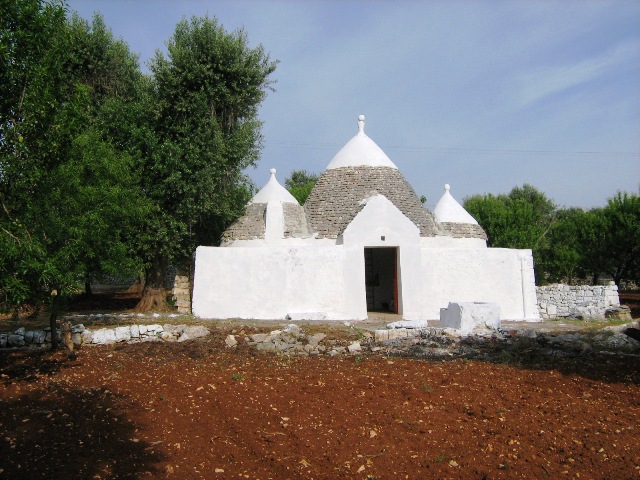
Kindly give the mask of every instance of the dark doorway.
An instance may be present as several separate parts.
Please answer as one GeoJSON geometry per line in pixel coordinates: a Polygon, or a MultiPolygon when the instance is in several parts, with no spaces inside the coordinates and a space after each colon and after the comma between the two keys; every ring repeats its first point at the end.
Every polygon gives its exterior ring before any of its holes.
{"type": "Polygon", "coordinates": [[[398,313],[398,299],[397,248],[381,247],[379,248],[364,248],[366,293],[367,311],[374,312],[387,312],[398,313]]]}

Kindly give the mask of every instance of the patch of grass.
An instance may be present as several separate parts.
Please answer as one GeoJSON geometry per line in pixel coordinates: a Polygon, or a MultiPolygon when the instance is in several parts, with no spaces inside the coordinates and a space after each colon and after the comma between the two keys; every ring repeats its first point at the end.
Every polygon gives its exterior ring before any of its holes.
{"type": "Polygon", "coordinates": [[[235,381],[242,381],[244,379],[243,375],[234,373],[234,374],[231,375],[231,379],[235,381]]]}
{"type": "Polygon", "coordinates": [[[358,328],[354,328],[355,333],[358,340],[364,340],[366,337],[365,331],[362,329],[358,328]]]}
{"type": "Polygon", "coordinates": [[[443,463],[448,461],[452,458],[450,455],[446,454],[438,454],[434,459],[435,462],[438,463],[443,463]]]}
{"type": "Polygon", "coordinates": [[[434,388],[431,385],[425,384],[423,385],[422,385],[421,389],[425,392],[429,393],[433,392],[434,388]]]}
{"type": "Polygon", "coordinates": [[[592,318],[577,319],[569,318],[560,318],[555,320],[560,323],[566,323],[564,324],[579,326],[583,328],[587,327],[590,330],[598,330],[606,327],[623,325],[630,322],[629,320],[621,319],[610,319],[605,320],[592,318]]]}

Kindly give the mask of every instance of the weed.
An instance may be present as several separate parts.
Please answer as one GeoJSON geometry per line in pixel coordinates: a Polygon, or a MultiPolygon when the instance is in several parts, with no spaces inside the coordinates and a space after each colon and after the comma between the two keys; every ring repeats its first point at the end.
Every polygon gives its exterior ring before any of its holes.
{"type": "Polygon", "coordinates": [[[436,463],[443,463],[451,459],[451,457],[447,454],[439,454],[439,455],[434,458],[436,459],[434,459],[436,463]]]}
{"type": "Polygon", "coordinates": [[[231,377],[232,380],[237,381],[242,381],[244,379],[243,375],[239,374],[232,374],[231,377]]]}
{"type": "Polygon", "coordinates": [[[434,390],[432,386],[425,384],[422,386],[422,390],[425,392],[430,393],[434,390]]]}
{"type": "Polygon", "coordinates": [[[359,357],[355,357],[355,362],[360,363],[358,362],[362,362],[363,358],[358,356],[359,357]]]}
{"type": "Polygon", "coordinates": [[[366,337],[365,331],[359,328],[355,328],[354,330],[356,334],[358,340],[364,340],[366,337]]]}

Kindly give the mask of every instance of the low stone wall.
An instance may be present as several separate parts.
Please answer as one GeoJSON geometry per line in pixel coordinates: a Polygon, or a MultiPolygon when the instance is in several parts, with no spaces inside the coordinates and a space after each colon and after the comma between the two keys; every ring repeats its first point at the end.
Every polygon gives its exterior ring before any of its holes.
{"type": "Polygon", "coordinates": [[[606,310],[620,306],[618,287],[614,284],[603,286],[570,286],[562,284],[552,284],[554,285],[536,287],[537,301],[540,314],[543,319],[552,319],[566,317],[576,317],[600,319],[604,319],[606,310]]]}
{"type": "Polygon", "coordinates": [[[178,313],[191,314],[192,277],[192,264],[176,268],[171,291],[173,301],[178,313]]]}
{"type": "MultiPolygon", "coordinates": [[[[151,325],[131,325],[109,328],[103,328],[92,330],[86,329],[83,324],[76,324],[71,327],[72,339],[75,345],[107,345],[121,342],[130,343],[148,342],[152,341],[181,342],[209,335],[209,330],[203,326],[173,325],[169,324],[161,325],[157,324],[151,325]]],[[[0,348],[41,347],[49,347],[51,342],[51,329],[33,330],[27,330],[22,326],[13,333],[0,333],[0,348]]],[[[58,342],[62,341],[60,329],[57,329],[58,342]]]]}

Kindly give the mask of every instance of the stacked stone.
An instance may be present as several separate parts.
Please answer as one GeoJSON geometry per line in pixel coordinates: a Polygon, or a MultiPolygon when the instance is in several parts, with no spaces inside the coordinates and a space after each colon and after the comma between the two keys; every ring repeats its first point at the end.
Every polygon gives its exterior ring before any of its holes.
{"type": "Polygon", "coordinates": [[[606,311],[611,308],[620,306],[618,288],[615,284],[604,286],[571,286],[560,284],[536,287],[538,306],[541,316],[545,319],[551,319],[565,317],[576,317],[600,319],[604,319],[606,311]]]}
{"type": "Polygon", "coordinates": [[[186,268],[177,269],[172,289],[172,298],[178,312],[181,313],[187,314],[191,313],[191,290],[192,290],[190,274],[190,269],[186,268]]]}
{"type": "MultiPolygon", "coordinates": [[[[72,325],[71,332],[74,345],[107,345],[121,342],[134,343],[154,341],[181,342],[209,335],[209,330],[203,326],[169,325],[135,325],[89,330],[85,328],[83,324],[72,325]]],[[[39,347],[49,347],[51,342],[51,333],[50,328],[39,330],[29,331],[22,327],[11,333],[0,333],[0,348],[39,347]]],[[[60,329],[57,329],[58,342],[61,340],[60,329]]]]}
{"type": "Polygon", "coordinates": [[[284,238],[297,237],[303,237],[308,236],[308,227],[305,212],[303,207],[297,204],[289,203],[283,203],[284,227],[284,238]]]}
{"type": "Polygon", "coordinates": [[[235,221],[223,233],[221,245],[224,246],[236,240],[244,240],[263,239],[265,233],[266,225],[265,221],[267,204],[249,204],[246,208],[245,213],[235,221]]]}
{"type": "Polygon", "coordinates": [[[419,228],[421,237],[437,236],[438,230],[436,224],[430,212],[425,209],[412,187],[397,169],[388,167],[357,166],[359,167],[347,167],[325,170],[314,187],[304,206],[311,231],[318,233],[318,238],[337,238],[363,207],[362,200],[378,194],[385,196],[392,203],[419,228]]]}
{"type": "Polygon", "coordinates": [[[479,238],[487,241],[487,235],[480,225],[476,224],[457,223],[449,222],[442,222],[438,224],[446,234],[454,238],[479,238]]]}
{"type": "MultiPolygon", "coordinates": [[[[51,343],[51,328],[49,327],[39,330],[26,330],[25,327],[21,327],[11,333],[0,333],[0,348],[16,348],[28,346],[40,347],[51,343]]],[[[61,336],[60,329],[56,329],[58,341],[61,341],[61,336]]]]}
{"type": "MultiPolygon", "coordinates": [[[[322,355],[326,355],[333,356],[343,354],[350,354],[354,355],[362,352],[362,347],[359,341],[354,341],[347,345],[339,345],[334,341],[324,342],[326,336],[323,332],[310,335],[304,334],[299,326],[295,324],[291,324],[286,326],[283,330],[275,330],[269,333],[259,333],[243,337],[245,343],[261,352],[272,352],[290,355],[303,355],[307,356],[322,355]]],[[[230,348],[235,348],[238,344],[238,340],[235,335],[229,335],[225,341],[226,345],[230,348]]]]}

